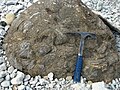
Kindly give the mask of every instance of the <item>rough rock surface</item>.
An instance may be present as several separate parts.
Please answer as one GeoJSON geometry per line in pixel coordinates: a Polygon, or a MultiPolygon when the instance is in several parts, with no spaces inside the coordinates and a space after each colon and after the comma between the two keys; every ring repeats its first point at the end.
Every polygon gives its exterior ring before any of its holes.
{"type": "Polygon", "coordinates": [[[39,74],[43,76],[48,74],[49,72],[53,72],[57,78],[73,75],[76,59],[77,54],[79,50],[79,44],[80,38],[77,36],[73,36],[64,34],[64,33],[69,32],[91,32],[96,34],[98,39],[94,40],[93,40],[89,38],[85,40],[85,44],[83,56],[84,56],[83,72],[82,73],[83,77],[85,77],[89,80],[96,81],[101,81],[103,80],[107,82],[111,80],[116,77],[120,77],[120,63],[117,52],[115,46],[114,36],[113,35],[110,30],[102,21],[98,16],[93,13],[82,3],[78,0],[40,0],[34,4],[23,12],[19,17],[14,20],[4,40],[4,47],[6,51],[7,56],[10,63],[12,65],[18,69],[26,73],[28,73],[34,76],[39,74]]]}

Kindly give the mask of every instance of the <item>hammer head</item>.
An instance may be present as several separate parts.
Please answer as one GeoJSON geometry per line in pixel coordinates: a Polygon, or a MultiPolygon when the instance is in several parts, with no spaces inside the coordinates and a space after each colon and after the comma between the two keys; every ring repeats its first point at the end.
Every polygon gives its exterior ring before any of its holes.
{"type": "Polygon", "coordinates": [[[85,39],[87,37],[91,37],[92,39],[96,39],[96,34],[87,32],[69,32],[64,34],[69,34],[74,35],[81,36],[82,39],[85,39]]]}

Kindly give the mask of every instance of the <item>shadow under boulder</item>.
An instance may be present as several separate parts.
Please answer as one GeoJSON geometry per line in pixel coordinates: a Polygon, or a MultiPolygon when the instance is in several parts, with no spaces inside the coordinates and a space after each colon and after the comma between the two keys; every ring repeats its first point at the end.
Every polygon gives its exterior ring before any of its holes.
{"type": "Polygon", "coordinates": [[[38,74],[43,76],[48,74],[49,72],[53,72],[57,78],[64,77],[68,76],[69,75],[73,76],[74,69],[75,67],[76,57],[78,53],[79,49],[79,46],[80,38],[76,36],[65,35],[64,33],[69,32],[89,32],[94,33],[98,36],[96,40],[88,39],[86,37],[83,58],[83,67],[82,76],[86,78],[89,80],[96,81],[100,81],[105,80],[103,81],[108,82],[115,78],[120,76],[120,61],[118,57],[119,57],[115,46],[115,39],[111,31],[98,16],[89,10],[81,1],[77,0],[59,0],[59,2],[56,1],[58,0],[40,0],[34,4],[24,11],[19,17],[14,20],[4,40],[5,45],[6,54],[11,65],[20,70],[33,76],[38,75],[38,74]]]}

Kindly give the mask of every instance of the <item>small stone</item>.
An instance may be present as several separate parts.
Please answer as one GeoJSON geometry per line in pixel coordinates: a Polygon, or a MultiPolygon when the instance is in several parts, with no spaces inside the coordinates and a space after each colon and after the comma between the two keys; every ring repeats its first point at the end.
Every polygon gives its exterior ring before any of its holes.
{"type": "Polygon", "coordinates": [[[92,85],[92,81],[88,81],[88,84],[91,85],[92,85]]]}
{"type": "Polygon", "coordinates": [[[15,79],[14,77],[11,81],[12,84],[14,85],[18,85],[22,83],[24,81],[20,80],[19,79],[17,76],[15,79]]]}
{"type": "Polygon", "coordinates": [[[5,31],[9,31],[8,30],[10,26],[8,25],[6,26],[5,27],[5,31]]]}
{"type": "Polygon", "coordinates": [[[8,25],[12,23],[12,22],[15,18],[15,14],[13,13],[8,13],[8,15],[7,13],[5,17],[6,21],[6,22],[8,25]]]}
{"type": "Polygon", "coordinates": [[[66,84],[65,83],[65,79],[63,77],[62,79],[59,83],[62,85],[66,84]]]}
{"type": "Polygon", "coordinates": [[[27,86],[28,85],[28,81],[25,81],[24,84],[25,85],[27,86]]]}
{"type": "Polygon", "coordinates": [[[1,71],[0,74],[0,78],[1,78],[5,77],[7,73],[5,72],[7,71],[1,71]]]}
{"type": "Polygon", "coordinates": [[[114,80],[112,80],[112,84],[115,85],[116,85],[116,81],[114,80]]]}
{"type": "Polygon", "coordinates": [[[104,2],[99,0],[99,2],[97,4],[97,8],[95,8],[99,11],[102,10],[103,3],[104,2]]]}
{"type": "Polygon", "coordinates": [[[31,90],[33,89],[28,86],[26,86],[26,90],[31,90]]]}
{"type": "Polygon", "coordinates": [[[10,80],[10,75],[9,74],[4,78],[8,81],[10,80]]]}
{"type": "Polygon", "coordinates": [[[14,71],[14,67],[12,66],[11,65],[8,69],[8,73],[10,73],[10,74],[14,71]]]}
{"type": "Polygon", "coordinates": [[[31,81],[30,80],[30,84],[35,85],[38,81],[38,76],[35,76],[35,79],[31,81]]]}
{"type": "Polygon", "coordinates": [[[72,76],[67,76],[66,79],[67,80],[69,81],[72,80],[72,76]]]}
{"type": "Polygon", "coordinates": [[[43,78],[47,80],[48,80],[48,76],[44,76],[43,78]]]}
{"type": "Polygon", "coordinates": [[[31,76],[30,75],[26,75],[24,79],[24,81],[26,81],[30,80],[31,76]]]}
{"type": "Polygon", "coordinates": [[[116,77],[115,81],[118,83],[119,83],[119,81],[116,77]]]}
{"type": "Polygon", "coordinates": [[[39,74],[38,77],[39,81],[41,78],[41,76],[39,74]]]}
{"type": "Polygon", "coordinates": [[[50,83],[49,86],[49,88],[53,88],[54,86],[54,84],[50,83]]]}
{"type": "Polygon", "coordinates": [[[105,85],[106,84],[102,81],[103,82],[97,82],[92,84],[92,90],[106,90],[105,85]]]}
{"type": "Polygon", "coordinates": [[[10,74],[10,77],[13,78],[18,74],[14,72],[10,74]]]}
{"type": "Polygon", "coordinates": [[[51,82],[53,79],[53,75],[54,75],[51,71],[48,75],[48,78],[51,82]]]}
{"type": "Polygon", "coordinates": [[[7,6],[11,5],[15,5],[18,1],[19,0],[7,0],[6,3],[7,6]]]}
{"type": "Polygon", "coordinates": [[[11,80],[11,83],[14,85],[18,84],[22,84],[23,82],[24,77],[24,73],[23,73],[19,71],[17,72],[17,76],[11,80]]]}
{"type": "Polygon", "coordinates": [[[4,36],[6,33],[4,29],[0,29],[0,35],[4,36]]]}
{"type": "Polygon", "coordinates": [[[35,88],[35,85],[33,84],[32,83],[31,88],[35,88]]]}
{"type": "Polygon", "coordinates": [[[56,77],[54,81],[57,82],[58,82],[58,79],[56,77]]]}
{"type": "Polygon", "coordinates": [[[10,65],[9,61],[6,61],[6,66],[9,67],[10,67],[10,65]]]}
{"type": "Polygon", "coordinates": [[[0,84],[4,79],[5,78],[0,78],[0,84]]]}
{"type": "Polygon", "coordinates": [[[80,90],[81,86],[80,83],[75,83],[77,84],[73,84],[72,83],[71,88],[75,90],[80,90]]]}
{"type": "Polygon", "coordinates": [[[24,85],[20,85],[19,87],[18,85],[18,90],[25,90],[25,86],[24,85]]]}
{"type": "Polygon", "coordinates": [[[33,4],[29,2],[27,5],[27,7],[29,7],[33,4]]]}
{"type": "Polygon", "coordinates": [[[3,57],[0,57],[0,64],[4,63],[5,61],[3,57]]]}
{"type": "Polygon", "coordinates": [[[30,82],[34,80],[33,76],[29,81],[30,82]]]}
{"type": "Polygon", "coordinates": [[[8,24],[4,21],[1,21],[0,24],[1,25],[4,27],[8,24]]]}
{"type": "Polygon", "coordinates": [[[42,85],[46,84],[45,85],[50,83],[46,80],[42,78],[43,79],[38,80],[40,81],[36,83],[36,86],[42,85]]]}
{"type": "Polygon", "coordinates": [[[10,85],[10,81],[3,81],[1,84],[2,87],[9,87],[10,85]]]}
{"type": "Polygon", "coordinates": [[[34,85],[38,82],[35,80],[30,82],[31,85],[34,85]]]}
{"type": "Polygon", "coordinates": [[[58,89],[58,90],[62,87],[58,84],[56,85],[56,89],[58,89]]]}
{"type": "Polygon", "coordinates": [[[36,86],[35,89],[40,90],[41,90],[42,86],[36,86]]]}

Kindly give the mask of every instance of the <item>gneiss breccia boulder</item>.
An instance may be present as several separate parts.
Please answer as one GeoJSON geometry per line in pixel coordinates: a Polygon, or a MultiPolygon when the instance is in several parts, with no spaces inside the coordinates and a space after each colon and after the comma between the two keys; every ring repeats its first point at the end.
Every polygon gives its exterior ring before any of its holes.
{"type": "Polygon", "coordinates": [[[118,56],[119,58],[117,51],[115,47],[115,39],[112,33],[108,27],[103,23],[101,19],[90,10],[79,0],[39,0],[39,1],[35,3],[23,12],[19,17],[14,20],[4,40],[4,47],[6,51],[6,54],[11,65],[25,73],[28,73],[33,76],[38,75],[46,76],[49,72],[53,72],[57,78],[65,77],[69,75],[73,76],[73,71],[74,73],[76,59],[79,49],[80,37],[76,36],[73,36],[64,34],[64,33],[71,32],[89,32],[97,34],[97,38],[98,39],[94,40],[90,38],[86,38],[83,56],[83,67],[82,76],[86,78],[89,80],[96,81],[100,81],[104,80],[104,81],[108,82],[113,79],[120,76],[120,62],[118,56]]]}

